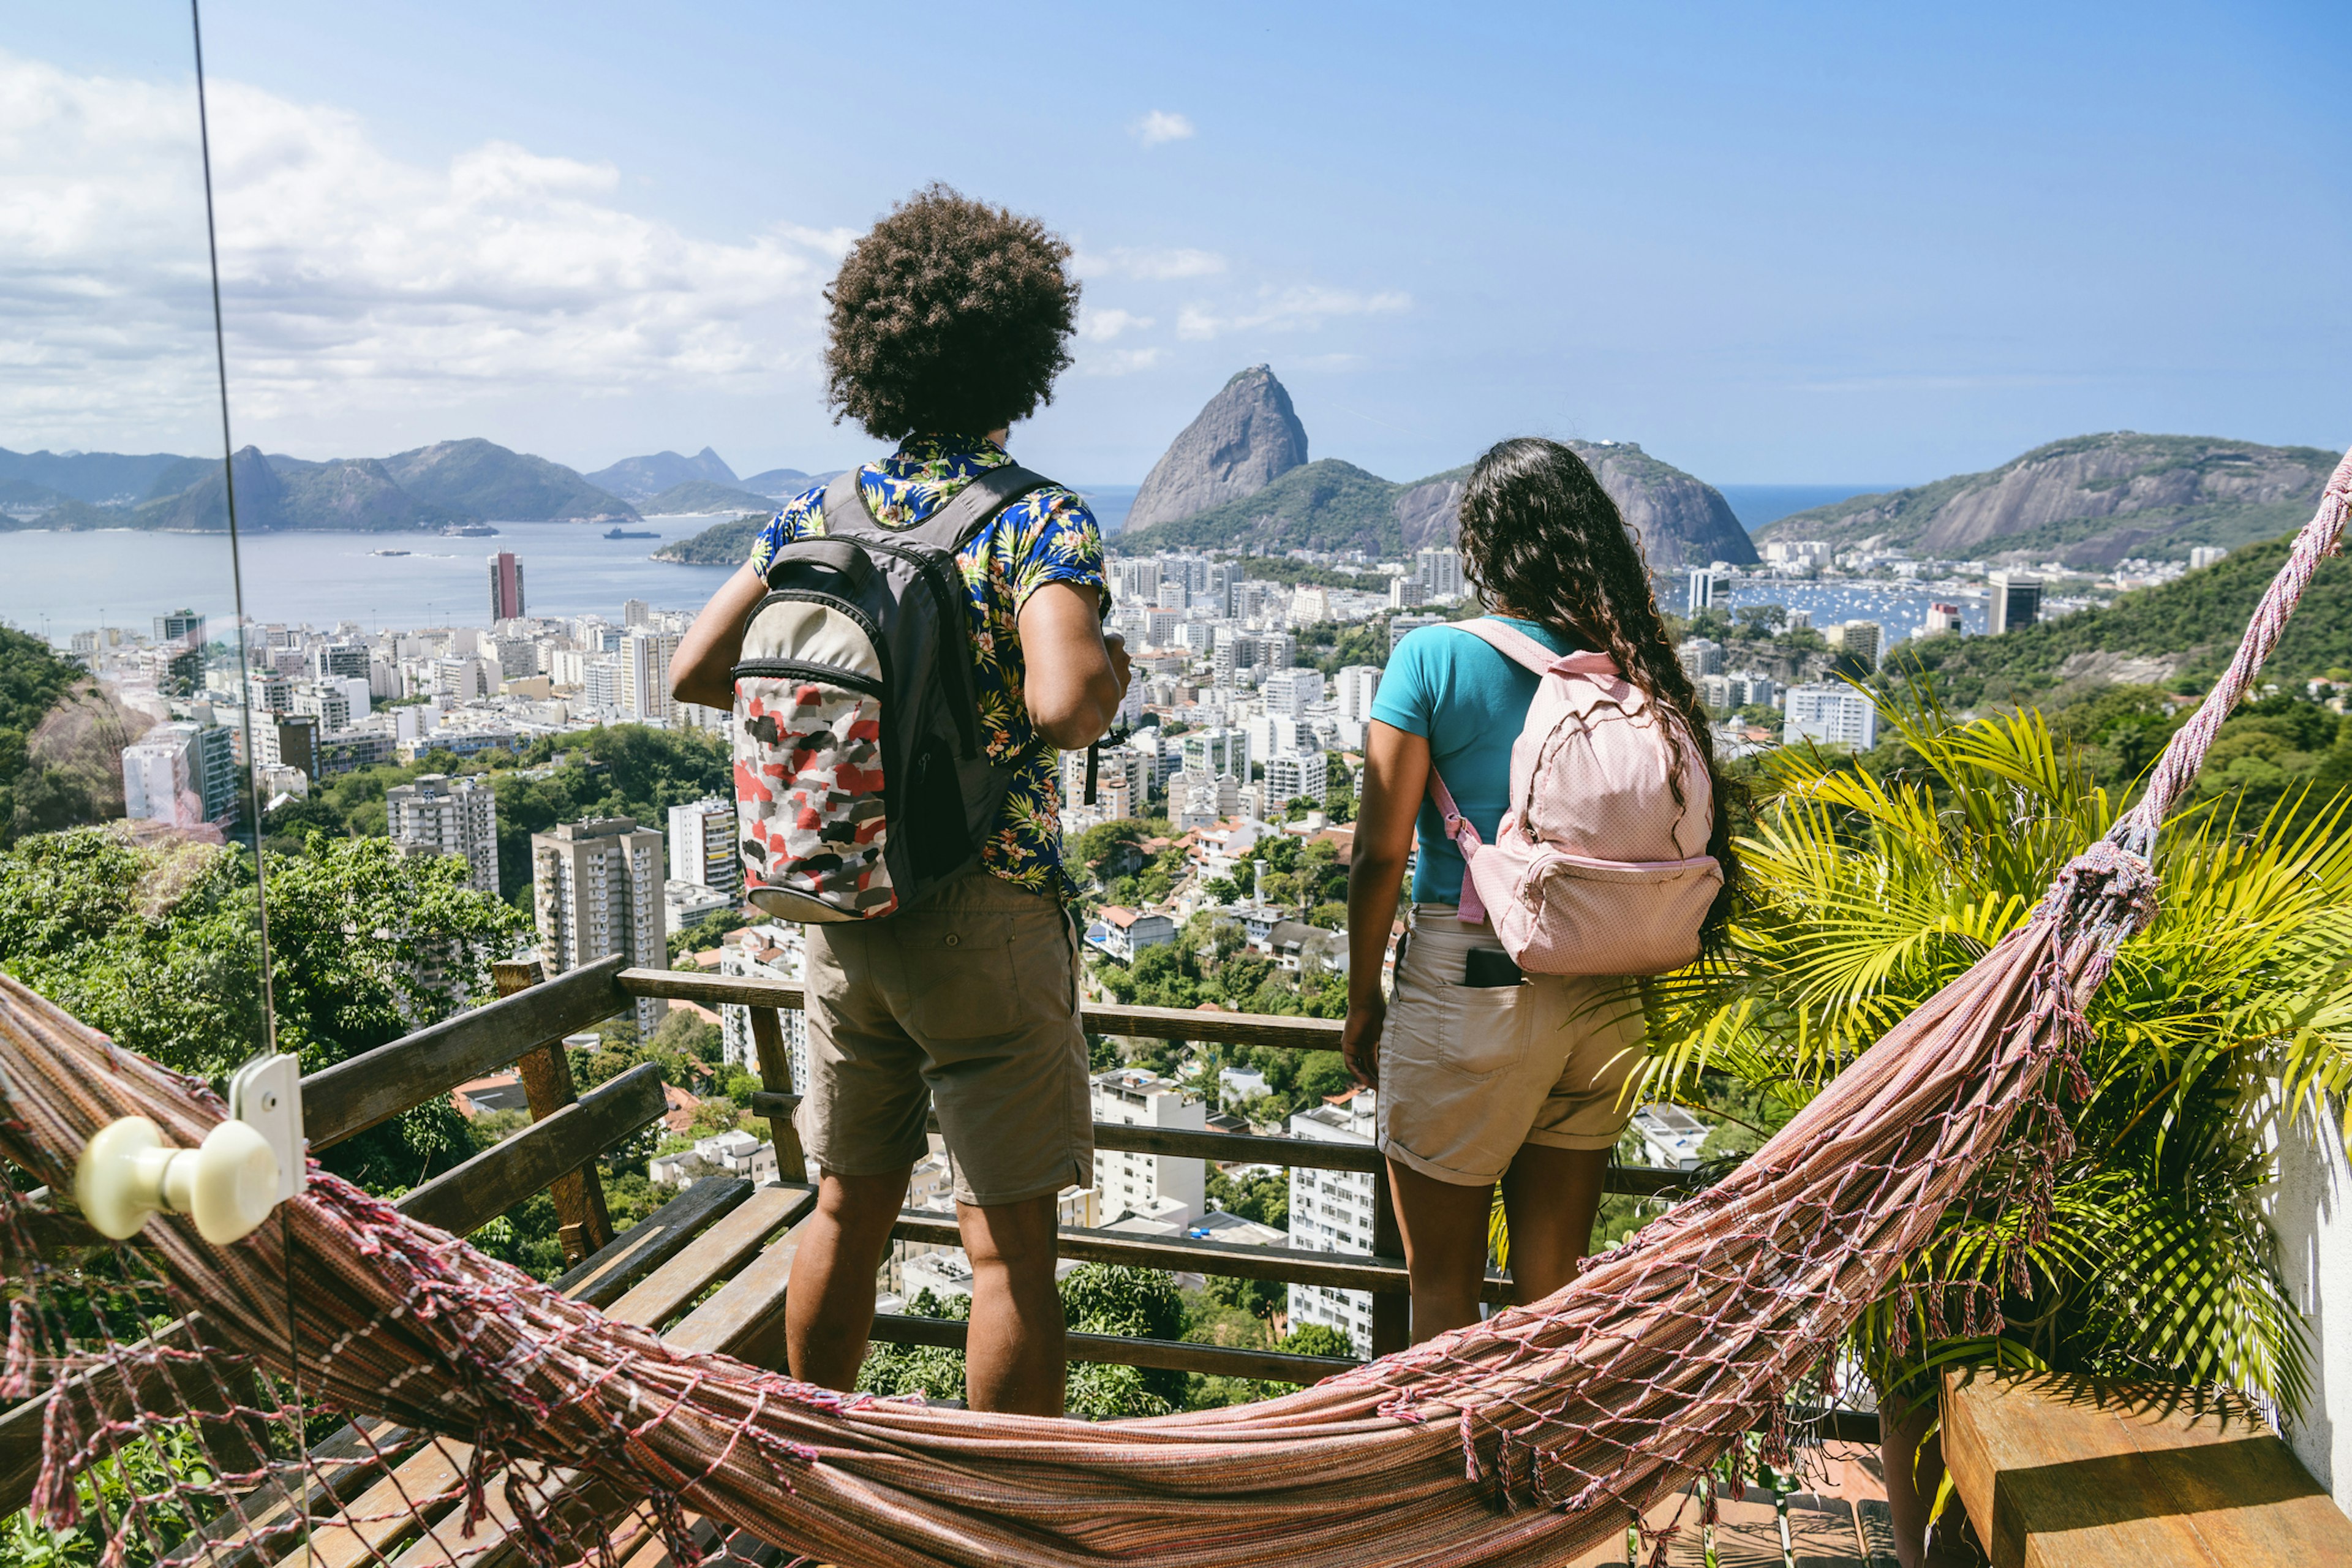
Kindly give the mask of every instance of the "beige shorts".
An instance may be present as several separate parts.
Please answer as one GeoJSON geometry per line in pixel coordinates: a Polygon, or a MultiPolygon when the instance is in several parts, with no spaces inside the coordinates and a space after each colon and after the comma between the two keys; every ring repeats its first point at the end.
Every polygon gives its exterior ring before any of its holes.
{"type": "Polygon", "coordinates": [[[1473,987],[1462,984],[1467,954],[1475,948],[1500,948],[1488,924],[1462,925],[1451,905],[1416,904],[1397,956],[1393,992],[1379,1051],[1377,1127],[1379,1146],[1388,1157],[1437,1180],[1476,1186],[1498,1180],[1524,1143],[1581,1151],[1613,1147],[1634,1109],[1622,1091],[1642,1061],[1644,1025],[1633,984],[1613,977],[1529,975],[1517,986],[1473,987]]]}
{"type": "Polygon", "coordinates": [[[909,1167],[928,1152],[926,1113],[935,1107],[953,1162],[957,1199],[982,1206],[1019,1202],[1092,1184],[1093,1142],[1087,1043],[1079,1017],[1079,963],[1075,930],[1058,900],[1022,889],[975,868],[886,920],[807,926],[808,1092],[793,1118],[807,1154],[825,1171],[845,1175],[886,1174],[909,1167]]]}

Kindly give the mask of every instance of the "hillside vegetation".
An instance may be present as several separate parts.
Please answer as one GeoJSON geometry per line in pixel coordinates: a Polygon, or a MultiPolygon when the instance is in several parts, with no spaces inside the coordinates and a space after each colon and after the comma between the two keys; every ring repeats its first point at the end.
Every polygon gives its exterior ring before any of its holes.
{"type": "Polygon", "coordinates": [[[668,543],[650,557],[657,561],[700,565],[736,565],[747,559],[753,542],[774,513],[761,512],[743,515],[710,527],[688,538],[668,543]]]}
{"type": "Polygon", "coordinates": [[[1843,545],[1872,539],[1935,557],[1969,558],[2016,552],[2036,560],[2053,556],[2077,566],[2107,566],[2130,556],[2184,560],[2192,545],[2213,544],[2233,549],[2296,527],[2306,519],[2337,456],[2314,447],[2270,446],[2216,438],[2115,432],[2049,443],[1988,472],[1953,476],[1925,486],[1850,499],[1782,517],[1758,531],[1759,540],[1821,539],[1843,545]]]}
{"type": "MultiPolygon", "coordinates": [[[[2290,539],[2278,537],[2238,551],[2220,563],[2155,587],[2121,595],[2110,607],[2085,611],[1992,637],[1937,637],[1904,643],[1887,668],[1893,676],[1921,670],[1932,675],[1947,700],[1957,705],[2022,700],[2067,680],[2111,675],[2120,658],[2148,660],[2170,675],[2208,680],[2232,653],[2259,599],[2285,556],[2290,539]]],[[[2352,668],[2352,564],[2332,558],[2323,563],[2263,673],[2284,685],[2336,668],[2352,668]]]]}
{"type": "Polygon", "coordinates": [[[1259,553],[1295,548],[1328,551],[1360,549],[1378,557],[1394,558],[1405,549],[1397,497],[1412,487],[1396,484],[1339,459],[1324,458],[1290,469],[1254,494],[1179,520],[1156,523],[1120,534],[1122,554],[1164,549],[1243,546],[1259,553]]]}

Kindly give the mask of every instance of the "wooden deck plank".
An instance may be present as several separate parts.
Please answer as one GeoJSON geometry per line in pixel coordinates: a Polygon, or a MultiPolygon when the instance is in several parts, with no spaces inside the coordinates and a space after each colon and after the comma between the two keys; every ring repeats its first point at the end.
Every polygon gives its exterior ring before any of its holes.
{"type": "Polygon", "coordinates": [[[733,1274],[757,1255],[769,1237],[803,1216],[815,1203],[813,1188],[761,1186],[683,1250],[616,1300],[609,1315],[656,1328],[688,1309],[713,1280],[733,1274]]]}
{"type": "Polygon", "coordinates": [[[2352,1564],[2352,1524],[2270,1427],[2242,1401],[2173,1387],[2050,1374],[2007,1374],[1956,1370],[1946,1376],[1942,1447],[1956,1489],[1997,1568],[2233,1568],[2242,1563],[2352,1564]]]}
{"type": "Polygon", "coordinates": [[[706,1228],[741,1204],[752,1192],[752,1183],[741,1178],[713,1175],[699,1180],[552,1282],[554,1289],[604,1310],[653,1270],[672,1259],[706,1228]]]}

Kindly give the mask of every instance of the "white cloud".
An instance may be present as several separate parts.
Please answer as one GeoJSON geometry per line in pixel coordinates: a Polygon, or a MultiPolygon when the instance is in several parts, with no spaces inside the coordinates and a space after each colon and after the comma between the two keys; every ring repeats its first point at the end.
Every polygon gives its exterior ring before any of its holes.
{"type": "MultiPolygon", "coordinates": [[[[347,422],[331,416],[533,388],[596,393],[666,384],[758,388],[805,365],[818,341],[819,287],[854,235],[780,225],[734,244],[698,238],[615,206],[619,169],[487,142],[436,167],[404,162],[377,148],[356,116],[226,80],[212,83],[215,174],[233,398],[239,426],[347,422]]],[[[193,96],[188,86],[74,76],[48,64],[0,53],[0,231],[10,235],[0,272],[0,444],[125,445],[186,428],[210,392],[210,329],[193,96]]]]}
{"type": "Polygon", "coordinates": [[[1194,248],[1146,248],[1116,247],[1097,251],[1080,252],[1073,258],[1071,267],[1083,279],[1122,278],[1143,281],[1163,281],[1222,274],[1227,269],[1227,260],[1219,253],[1194,248]]]}
{"type": "Polygon", "coordinates": [[[1081,374],[1104,377],[1125,375],[1153,368],[1162,362],[1167,351],[1159,345],[1131,349],[1113,349],[1082,354],[1077,360],[1076,367],[1081,374]]]}
{"type": "Polygon", "coordinates": [[[1129,126],[1130,132],[1147,148],[1171,142],[1190,139],[1196,134],[1194,124],[1181,113],[1153,110],[1129,126]]]}
{"type": "Polygon", "coordinates": [[[1411,308],[1411,296],[1394,289],[1369,293],[1309,284],[1279,289],[1265,288],[1253,304],[1222,315],[1203,304],[1187,304],[1180,312],[1176,328],[1179,337],[1203,342],[1238,331],[1263,330],[1281,331],[1312,330],[1332,317],[1396,313],[1411,308]]]}
{"type": "Polygon", "coordinates": [[[1085,308],[1081,313],[1077,334],[1085,341],[1094,342],[1109,342],[1129,330],[1150,329],[1154,323],[1153,319],[1119,309],[1101,309],[1085,308]]]}

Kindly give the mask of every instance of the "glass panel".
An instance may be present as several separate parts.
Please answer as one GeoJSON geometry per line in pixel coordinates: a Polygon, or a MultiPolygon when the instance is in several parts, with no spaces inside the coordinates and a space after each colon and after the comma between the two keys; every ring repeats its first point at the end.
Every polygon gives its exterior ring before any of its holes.
{"type": "MultiPolygon", "coordinates": [[[[268,1040],[247,758],[279,766],[268,722],[247,734],[250,693],[241,644],[209,268],[197,87],[187,5],[142,0],[120,6],[36,8],[14,18],[0,66],[0,197],[10,241],[0,247],[0,342],[9,371],[0,381],[0,966],[127,1046],[183,1070],[217,1079],[268,1040]]],[[[251,454],[238,459],[236,487],[250,482],[251,454]]]]}
{"type": "MultiPolygon", "coordinates": [[[[218,1085],[273,1037],[255,834],[262,789],[295,788],[271,714],[257,710],[239,608],[230,495],[265,482],[249,450],[230,464],[221,405],[198,89],[189,6],[181,0],[127,0],[113,5],[17,8],[0,53],[0,971],[126,1049],[218,1085]]],[[[248,1413],[289,1407],[288,1387],[225,1354],[184,1362],[181,1381],[136,1379],[140,1342],[191,1345],[189,1293],[165,1286],[147,1250],[68,1245],[84,1220],[115,1234],[96,1188],[76,1203],[80,1156],[100,1139],[157,1134],[129,1112],[156,1103],[107,1093],[139,1074],[100,1075],[66,1121],[35,1113],[60,1063],[94,1054],[85,1036],[21,1026],[37,1005],[10,994],[0,1059],[9,1142],[0,1216],[0,1293],[15,1349],[0,1382],[0,1563],[154,1562],[218,1509],[216,1476],[284,1467],[301,1446],[297,1422],[247,1418],[231,1435],[191,1414],[235,1401],[248,1413]],[[79,1455],[52,1415],[71,1408],[93,1437],[79,1455]],[[36,1249],[26,1226],[58,1222],[63,1239],[36,1249]],[[47,1429],[47,1486],[32,1479],[47,1429]]],[[[158,1110],[163,1142],[185,1150],[204,1138],[204,1121],[158,1110]]]]}

